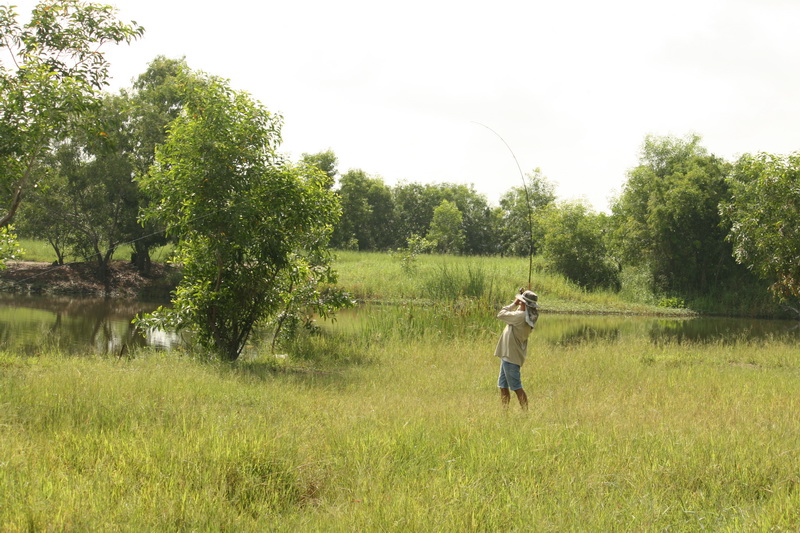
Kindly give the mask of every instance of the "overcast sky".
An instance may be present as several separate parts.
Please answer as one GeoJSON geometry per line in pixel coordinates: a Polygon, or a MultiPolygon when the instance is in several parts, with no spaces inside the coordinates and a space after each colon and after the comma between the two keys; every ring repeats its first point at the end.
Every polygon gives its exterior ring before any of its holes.
{"type": "MultiPolygon", "coordinates": [[[[128,46],[108,48],[114,90],[128,86],[156,55],[186,59],[190,67],[230,79],[234,88],[249,92],[271,110],[284,115],[283,150],[293,158],[331,148],[338,156],[340,173],[357,167],[393,185],[400,181],[471,183],[494,204],[504,192],[522,183],[513,157],[502,141],[479,122],[505,138],[525,173],[537,167],[555,184],[559,199],[585,199],[598,210],[607,210],[610,198],[618,194],[647,134],[683,136],[697,132],[710,152],[731,160],[746,152],[788,153],[800,149],[800,2],[793,0],[577,0],[477,1],[409,0],[389,3],[372,0],[228,0],[221,2],[178,0],[118,0],[106,2],[117,7],[121,19],[137,21],[147,29],[143,38],[128,46]]],[[[28,13],[35,1],[8,1],[28,13]]]]}

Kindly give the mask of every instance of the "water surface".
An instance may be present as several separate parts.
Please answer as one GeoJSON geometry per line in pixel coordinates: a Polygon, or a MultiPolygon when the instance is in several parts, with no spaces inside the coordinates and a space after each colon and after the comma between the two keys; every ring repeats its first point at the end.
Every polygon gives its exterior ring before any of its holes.
{"type": "MultiPolygon", "coordinates": [[[[92,298],[0,295],[0,348],[30,354],[55,349],[65,353],[84,354],[88,353],[119,354],[136,347],[174,348],[181,343],[181,337],[173,332],[153,331],[143,334],[130,323],[136,315],[154,310],[165,302],[92,298]]],[[[566,346],[600,341],[613,342],[631,336],[645,337],[654,343],[714,342],[734,343],[765,339],[800,340],[800,322],[794,321],[717,318],[669,318],[613,315],[578,315],[542,313],[535,332],[537,341],[566,346]]],[[[436,328],[436,318],[418,310],[402,311],[379,306],[360,308],[339,313],[336,327],[359,330],[368,322],[381,324],[389,321],[396,327],[406,327],[407,335],[414,336],[424,328],[436,328]]],[[[483,319],[467,316],[453,328],[457,331],[472,328],[490,337],[500,334],[503,325],[488,314],[483,319]]]]}

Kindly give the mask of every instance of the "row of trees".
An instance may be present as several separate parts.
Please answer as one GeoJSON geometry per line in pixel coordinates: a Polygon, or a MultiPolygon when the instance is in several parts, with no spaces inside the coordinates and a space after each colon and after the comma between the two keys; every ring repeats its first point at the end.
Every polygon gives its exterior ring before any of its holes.
{"type": "MultiPolygon", "coordinates": [[[[390,188],[381,178],[368,176],[363,170],[351,169],[339,177],[337,191],[344,214],[334,231],[332,245],[339,248],[372,251],[392,250],[405,245],[411,236],[428,237],[437,252],[473,255],[526,255],[530,250],[530,231],[525,191],[522,186],[510,190],[502,197],[499,207],[490,206],[485,196],[476,192],[473,186],[446,183],[438,184],[403,183],[390,188]]],[[[554,186],[537,170],[525,176],[531,205],[535,211],[555,202],[554,186]]],[[[318,154],[304,154],[304,159],[311,164],[320,159],[336,162],[336,155],[329,151],[318,154]]]]}
{"type": "MultiPolygon", "coordinates": [[[[639,164],[630,170],[621,194],[613,202],[611,214],[598,213],[579,202],[558,202],[549,181],[537,170],[526,175],[526,183],[503,194],[499,206],[489,206],[485,197],[464,185],[445,184],[427,185],[402,183],[393,187],[359,170],[350,170],[340,177],[338,191],[344,214],[332,234],[334,246],[364,250],[393,250],[424,238],[433,250],[448,253],[520,255],[543,254],[552,268],[587,289],[620,287],[620,273],[628,266],[647,272],[653,292],[685,300],[758,285],[755,275],[770,281],[773,294],[784,302],[800,297],[800,239],[798,235],[800,212],[800,156],[746,155],[731,163],[708,152],[696,134],[684,138],[648,136],[643,143],[639,164]]],[[[305,156],[309,162],[326,161],[327,171],[335,176],[335,154],[329,152],[305,156]]]]}

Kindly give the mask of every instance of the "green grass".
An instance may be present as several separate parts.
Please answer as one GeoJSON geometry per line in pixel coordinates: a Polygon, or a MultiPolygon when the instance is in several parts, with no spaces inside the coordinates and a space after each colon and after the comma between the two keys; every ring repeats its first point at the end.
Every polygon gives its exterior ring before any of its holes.
{"type": "MultiPolygon", "coordinates": [[[[34,239],[20,239],[19,244],[23,251],[21,259],[25,261],[46,262],[55,262],[57,258],[54,250],[46,241],[34,239]]],[[[151,251],[151,259],[155,262],[166,262],[173,249],[173,245],[168,245],[156,248],[151,251]]],[[[122,245],[115,251],[114,260],[130,260],[133,248],[129,245],[122,245]]],[[[68,254],[65,258],[65,262],[70,262],[83,261],[83,258],[68,254]]]]}
{"type": "MultiPolygon", "coordinates": [[[[431,254],[417,256],[414,272],[409,273],[404,271],[399,260],[389,254],[377,253],[338,251],[336,255],[335,267],[339,275],[339,283],[361,301],[381,301],[393,303],[407,301],[426,301],[446,304],[465,299],[478,300],[489,305],[509,303],[519,287],[527,287],[529,263],[527,258],[515,257],[508,258],[494,257],[455,256],[431,254]]],[[[684,309],[670,309],[656,306],[651,295],[645,295],[643,290],[632,287],[620,294],[610,291],[586,291],[568,281],[562,276],[547,272],[542,258],[535,256],[530,286],[539,296],[544,311],[573,312],[671,314],[690,315],[691,311],[684,309]]]]}
{"type": "Polygon", "coordinates": [[[498,361],[491,354],[501,326],[486,313],[468,309],[462,314],[406,305],[376,307],[324,327],[321,335],[304,337],[281,359],[262,353],[232,365],[174,353],[141,352],[131,359],[0,354],[0,530],[245,531],[767,531],[800,529],[800,419],[800,365],[795,344],[775,339],[748,343],[654,343],[644,334],[591,343],[558,344],[544,334],[547,315],[533,337],[523,375],[531,404],[530,412],[501,408],[495,384],[498,361]],[[403,315],[421,325],[415,328],[400,323],[403,315]]]}

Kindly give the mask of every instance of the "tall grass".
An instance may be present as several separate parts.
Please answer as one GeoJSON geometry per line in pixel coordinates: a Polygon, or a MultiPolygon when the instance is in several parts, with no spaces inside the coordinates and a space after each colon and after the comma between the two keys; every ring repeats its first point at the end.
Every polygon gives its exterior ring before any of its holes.
{"type": "MultiPolygon", "coordinates": [[[[336,255],[335,266],[339,274],[339,283],[359,300],[392,302],[407,301],[449,302],[459,299],[481,300],[490,305],[510,302],[517,288],[527,286],[529,263],[527,258],[513,257],[509,258],[493,257],[453,256],[432,254],[417,256],[414,272],[406,272],[399,261],[388,254],[340,251],[336,255]]],[[[609,291],[586,291],[571,283],[562,276],[547,271],[541,258],[535,257],[530,288],[539,294],[544,310],[558,311],[691,314],[688,310],[665,309],[657,306],[652,298],[631,298],[632,290],[620,294],[609,291]]],[[[631,283],[640,282],[637,277],[631,283]]]]}
{"type": "Polygon", "coordinates": [[[133,359],[0,355],[0,530],[257,531],[487,531],[510,530],[563,531],[787,531],[800,529],[800,420],[800,363],[795,344],[771,338],[757,342],[655,343],[643,334],[575,344],[549,342],[535,330],[522,376],[531,402],[530,412],[501,408],[495,385],[498,362],[491,354],[501,325],[476,309],[439,314],[435,306],[413,307],[400,305],[376,307],[323,328],[322,334],[305,337],[281,359],[263,353],[233,366],[176,353],[140,352],[133,359]],[[421,322],[405,330],[404,313],[419,313],[421,322]]]}

